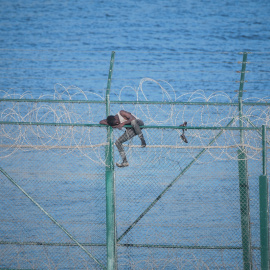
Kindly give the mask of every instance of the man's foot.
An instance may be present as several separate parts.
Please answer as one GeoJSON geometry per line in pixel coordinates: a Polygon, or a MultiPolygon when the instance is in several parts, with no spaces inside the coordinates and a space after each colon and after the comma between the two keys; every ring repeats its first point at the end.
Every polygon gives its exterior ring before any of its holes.
{"type": "Polygon", "coordinates": [[[119,167],[125,167],[129,166],[129,163],[127,162],[123,162],[121,163],[117,163],[115,164],[119,167]]]}
{"type": "Polygon", "coordinates": [[[140,136],[139,137],[141,141],[141,147],[146,147],[146,143],[143,135],[142,133],[138,135],[140,136]]]}
{"type": "Polygon", "coordinates": [[[182,140],[186,143],[188,143],[188,142],[184,134],[183,134],[180,136],[182,140]]]}
{"type": "Polygon", "coordinates": [[[141,140],[141,147],[146,147],[146,143],[143,137],[141,140]]]}

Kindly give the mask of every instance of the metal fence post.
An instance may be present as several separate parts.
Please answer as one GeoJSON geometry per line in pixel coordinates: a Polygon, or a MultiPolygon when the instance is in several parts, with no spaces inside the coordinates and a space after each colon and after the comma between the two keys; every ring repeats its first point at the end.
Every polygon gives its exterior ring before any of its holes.
{"type": "MultiPolygon", "coordinates": [[[[247,54],[245,51],[243,54],[242,68],[241,71],[240,83],[238,95],[238,100],[239,118],[239,126],[242,127],[243,127],[243,103],[242,105],[243,90],[245,79],[246,66],[247,58],[247,54]]],[[[240,130],[240,140],[242,145],[244,141],[243,134],[244,131],[242,130],[240,130]]]]}
{"type": "Polygon", "coordinates": [[[247,162],[245,149],[240,149],[242,150],[238,150],[238,158],[239,180],[240,202],[241,224],[242,238],[243,258],[244,270],[248,270],[252,269],[252,265],[251,242],[251,237],[250,218],[249,195],[248,175],[247,170],[247,162]]]}
{"type": "MultiPolygon", "coordinates": [[[[238,152],[238,161],[239,181],[240,203],[241,224],[242,240],[243,256],[243,260],[244,270],[248,270],[252,269],[251,231],[250,222],[250,217],[249,194],[248,176],[247,163],[247,159],[245,147],[241,146],[238,152]]],[[[243,106],[242,102],[243,90],[246,68],[247,56],[247,52],[243,52],[243,57],[240,82],[238,99],[239,109],[239,116],[240,138],[240,143],[243,144],[244,142],[244,132],[241,128],[243,127],[243,106]]]]}
{"type": "Polygon", "coordinates": [[[262,157],[263,169],[263,173],[264,174],[259,177],[259,184],[260,206],[260,232],[261,254],[261,269],[264,270],[269,270],[269,214],[269,205],[268,188],[267,165],[267,154],[266,143],[267,145],[266,138],[266,127],[264,124],[262,127],[262,157]]]}
{"type": "MultiPolygon", "coordinates": [[[[116,256],[116,234],[115,211],[115,198],[114,165],[113,142],[113,133],[112,129],[109,125],[107,128],[107,135],[106,158],[106,227],[107,249],[107,270],[113,270],[117,269],[116,256]]],[[[106,96],[106,116],[110,115],[110,95],[111,81],[113,69],[115,52],[112,52],[111,55],[110,67],[109,72],[107,85],[106,96]]]]}

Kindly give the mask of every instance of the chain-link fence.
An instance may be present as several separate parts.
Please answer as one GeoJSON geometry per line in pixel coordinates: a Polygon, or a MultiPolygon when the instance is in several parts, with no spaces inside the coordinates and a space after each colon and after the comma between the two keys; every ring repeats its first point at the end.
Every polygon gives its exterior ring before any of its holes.
{"type": "Polygon", "coordinates": [[[36,98],[27,94],[18,95],[7,93],[1,98],[0,139],[0,178],[1,184],[0,195],[0,269],[7,269],[221,269],[267,269],[269,265],[269,209],[267,168],[269,171],[269,126],[270,104],[268,99],[242,99],[246,59],[244,54],[238,98],[236,102],[226,94],[221,92],[207,96],[200,90],[178,97],[169,83],[146,78],[142,79],[138,88],[128,88],[130,101],[123,101],[124,88],[110,100],[111,63],[106,96],[102,97],[93,93],[85,94],[80,88],[57,85],[54,94],[36,98]],[[142,149],[138,135],[123,145],[129,163],[129,167],[119,168],[113,164],[122,161],[118,150],[113,144],[125,131],[98,124],[106,115],[123,109],[128,111],[144,121],[143,132],[147,145],[142,149]],[[154,90],[153,100],[150,101],[149,89],[154,90]],[[181,136],[184,132],[188,143],[183,142],[181,136]],[[189,122],[186,127],[178,126],[185,121],[189,122]]]}
{"type": "MultiPolygon", "coordinates": [[[[246,262],[256,269],[260,269],[260,237],[259,196],[258,191],[259,177],[262,173],[262,164],[260,159],[248,158],[248,154],[261,156],[261,148],[256,148],[243,147],[234,141],[240,141],[240,134],[238,130],[214,131],[205,130],[205,140],[209,140],[208,146],[202,147],[198,145],[196,132],[200,133],[203,131],[187,131],[191,147],[182,147],[178,130],[159,130],[153,129],[150,133],[153,141],[159,141],[163,138],[163,146],[151,145],[147,149],[131,151],[132,168],[116,171],[116,194],[117,232],[119,249],[118,264],[125,269],[243,269],[243,250],[246,262]],[[224,145],[225,140],[228,144],[224,145]],[[213,144],[209,143],[214,140],[213,144]]],[[[247,136],[252,136],[251,132],[246,130],[247,136]]]]}
{"type": "MultiPolygon", "coordinates": [[[[242,129],[238,127],[239,120],[236,109],[229,109],[219,126],[197,127],[187,126],[185,134],[189,144],[184,143],[181,137],[183,129],[177,126],[151,126],[150,117],[143,131],[148,146],[141,149],[139,138],[135,137],[124,145],[130,166],[125,168],[113,168],[115,187],[111,192],[115,192],[115,228],[116,232],[115,247],[115,265],[120,269],[251,269],[260,269],[261,264],[259,182],[259,177],[263,174],[262,129],[253,127],[251,119],[254,114],[249,113],[249,118],[242,129]]],[[[101,269],[107,267],[106,204],[106,166],[107,129],[97,124],[68,123],[65,104],[34,103],[35,113],[43,110],[42,115],[46,115],[45,108],[49,108],[45,122],[34,123],[34,121],[13,123],[9,121],[15,114],[9,113],[1,126],[1,267],[12,269],[101,269]],[[62,119],[65,124],[50,121],[54,119],[62,119]],[[55,112],[54,117],[48,112],[55,112]]],[[[126,105],[128,109],[144,120],[147,111],[156,113],[162,110],[155,104],[126,105]]],[[[198,112],[205,111],[205,105],[191,107],[185,104],[184,112],[189,116],[193,110],[193,125],[201,119],[198,112]]],[[[77,105],[87,115],[87,107],[90,112],[93,105],[85,104],[69,104],[69,110],[74,112],[77,105]]],[[[124,131],[114,130],[114,142],[124,131]]],[[[116,147],[114,153],[114,161],[121,160],[116,147]]],[[[183,105],[173,105],[177,116],[183,105]]],[[[100,106],[99,111],[104,111],[104,104],[95,104],[94,107],[100,106]]],[[[269,129],[265,140],[269,151],[269,129]]],[[[163,105],[164,112],[168,112],[171,105],[163,105]]],[[[14,103],[13,110],[18,109],[20,104],[14,103]]],[[[95,118],[102,119],[103,115],[98,114],[95,118]]],[[[23,107],[33,106],[23,102],[23,107]]],[[[211,118],[212,123],[216,123],[216,118],[211,118]]]]}
{"type": "MultiPolygon", "coordinates": [[[[44,127],[30,126],[9,126],[1,125],[1,134],[7,137],[1,139],[1,152],[6,155],[1,161],[1,267],[15,269],[96,269],[97,265],[93,258],[101,264],[106,265],[106,212],[105,176],[104,165],[100,162],[95,162],[99,156],[99,152],[104,153],[104,145],[89,147],[90,145],[80,146],[69,137],[72,131],[72,138],[78,134],[90,133],[90,128],[74,127],[63,127],[59,128],[48,126],[44,127]],[[11,140],[6,136],[19,134],[24,136],[23,140],[14,144],[8,144],[11,140]],[[59,136],[63,145],[55,144],[55,140],[59,136]]],[[[98,128],[91,128],[91,132],[95,132],[97,137],[92,139],[104,142],[105,138],[98,132],[98,128]]]]}

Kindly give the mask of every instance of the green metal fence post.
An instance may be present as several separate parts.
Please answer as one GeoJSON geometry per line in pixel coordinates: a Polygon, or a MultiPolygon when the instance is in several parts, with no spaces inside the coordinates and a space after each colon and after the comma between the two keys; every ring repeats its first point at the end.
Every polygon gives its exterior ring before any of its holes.
{"type": "Polygon", "coordinates": [[[262,157],[263,169],[263,173],[264,174],[259,177],[259,184],[260,206],[260,232],[261,254],[261,269],[264,270],[269,270],[270,263],[269,262],[269,206],[268,186],[267,167],[267,150],[266,146],[267,142],[266,141],[266,127],[264,124],[262,127],[262,157]]]}
{"type": "MultiPolygon", "coordinates": [[[[249,194],[248,175],[246,149],[242,145],[238,151],[238,161],[239,181],[240,203],[241,225],[242,238],[243,256],[243,260],[244,270],[248,270],[252,269],[252,261],[251,238],[250,215],[249,198],[249,194]]],[[[246,67],[247,57],[247,52],[243,52],[243,57],[240,82],[238,99],[239,109],[239,125],[242,129],[243,125],[243,106],[242,102],[244,82],[245,78],[246,67]]],[[[243,144],[244,142],[244,130],[240,129],[240,143],[243,144]]]]}
{"type": "Polygon", "coordinates": [[[262,128],[262,155],[263,175],[267,175],[267,147],[266,149],[267,145],[267,138],[266,129],[266,125],[263,125],[262,128]]]}
{"type": "MultiPolygon", "coordinates": [[[[247,58],[247,54],[245,51],[243,54],[242,68],[241,71],[240,85],[239,88],[238,97],[239,115],[239,126],[242,127],[243,127],[243,103],[242,105],[243,90],[245,79],[246,66],[247,58]]],[[[244,142],[243,135],[244,130],[240,130],[240,138],[242,144],[244,142]]]]}
{"type": "Polygon", "coordinates": [[[240,149],[242,150],[238,150],[238,160],[239,180],[240,202],[241,224],[242,238],[243,258],[244,270],[248,270],[252,269],[252,265],[251,242],[251,237],[250,218],[249,195],[248,175],[247,170],[247,164],[246,153],[244,149],[240,149]]]}
{"type": "MultiPolygon", "coordinates": [[[[113,142],[113,133],[112,129],[109,125],[107,128],[107,135],[106,158],[106,231],[107,231],[106,235],[107,239],[107,270],[113,270],[117,269],[116,256],[116,234],[115,211],[115,193],[114,170],[114,165],[113,142]]],[[[111,81],[113,69],[114,62],[115,52],[112,52],[111,55],[110,67],[109,72],[107,85],[106,96],[106,116],[110,115],[110,95],[111,81]]]]}

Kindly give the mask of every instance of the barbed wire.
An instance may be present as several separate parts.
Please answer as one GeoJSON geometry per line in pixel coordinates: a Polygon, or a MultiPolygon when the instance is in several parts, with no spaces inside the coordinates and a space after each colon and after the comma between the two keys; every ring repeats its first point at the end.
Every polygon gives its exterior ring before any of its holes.
{"type": "MultiPolygon", "coordinates": [[[[72,123],[98,123],[105,115],[105,103],[96,108],[97,104],[85,103],[87,104],[46,103],[32,102],[25,105],[18,102],[7,102],[1,101],[1,107],[0,121],[9,122],[22,122],[37,123],[33,125],[1,125],[0,146],[1,158],[7,157],[18,151],[28,151],[33,148],[39,151],[55,151],[61,149],[63,155],[72,153],[76,155],[83,155],[95,163],[105,165],[104,147],[106,146],[106,131],[100,132],[98,127],[72,126],[72,123]],[[45,122],[50,123],[70,123],[70,126],[55,126],[37,125],[45,122]]],[[[125,109],[125,105],[135,115],[142,119],[146,125],[159,125],[176,126],[187,120],[190,127],[220,127],[224,126],[233,119],[232,127],[238,127],[239,118],[237,106],[222,106],[214,105],[208,106],[207,102],[220,100],[225,101],[229,104],[234,102],[226,93],[216,92],[208,96],[201,89],[191,93],[177,96],[171,84],[166,81],[158,81],[148,78],[143,78],[137,88],[126,86],[122,88],[116,97],[120,101],[128,94],[133,94],[135,101],[149,101],[149,104],[119,104],[120,109],[125,109]],[[144,83],[152,83],[155,88],[155,93],[164,104],[151,104],[148,91],[144,87],[144,83]],[[166,105],[166,102],[180,101],[184,99],[188,101],[183,105],[171,104],[166,105]],[[206,103],[190,108],[189,103],[202,101],[206,103]]],[[[260,159],[261,145],[261,134],[255,130],[245,131],[245,141],[244,145],[239,142],[239,137],[235,130],[224,130],[222,139],[216,140],[214,145],[207,145],[217,136],[218,130],[187,130],[190,144],[184,146],[181,139],[182,129],[172,130],[163,129],[159,130],[149,129],[143,129],[148,143],[147,150],[149,156],[156,156],[152,162],[159,162],[168,149],[183,149],[188,156],[195,158],[198,149],[205,149],[215,159],[237,159],[236,153],[229,150],[235,148],[242,149],[242,147],[248,148],[248,158],[255,159],[260,159]],[[168,142],[166,138],[172,138],[168,142]]],[[[105,97],[92,93],[86,93],[78,87],[65,87],[60,84],[55,84],[55,92],[51,95],[44,95],[39,97],[54,100],[72,100],[79,96],[81,100],[91,100],[91,96],[103,101],[105,97]]],[[[247,106],[243,118],[246,127],[269,125],[270,121],[270,106],[247,106]]],[[[147,153],[141,152],[133,139],[126,146],[128,156],[138,165],[146,159],[141,156],[138,161],[138,157],[147,153]]],[[[31,98],[31,93],[17,94],[12,94],[2,91],[3,98],[31,98]]],[[[259,104],[270,100],[263,98],[251,99],[247,101],[254,100],[259,104]]],[[[115,130],[115,141],[122,131],[115,130]]]]}

